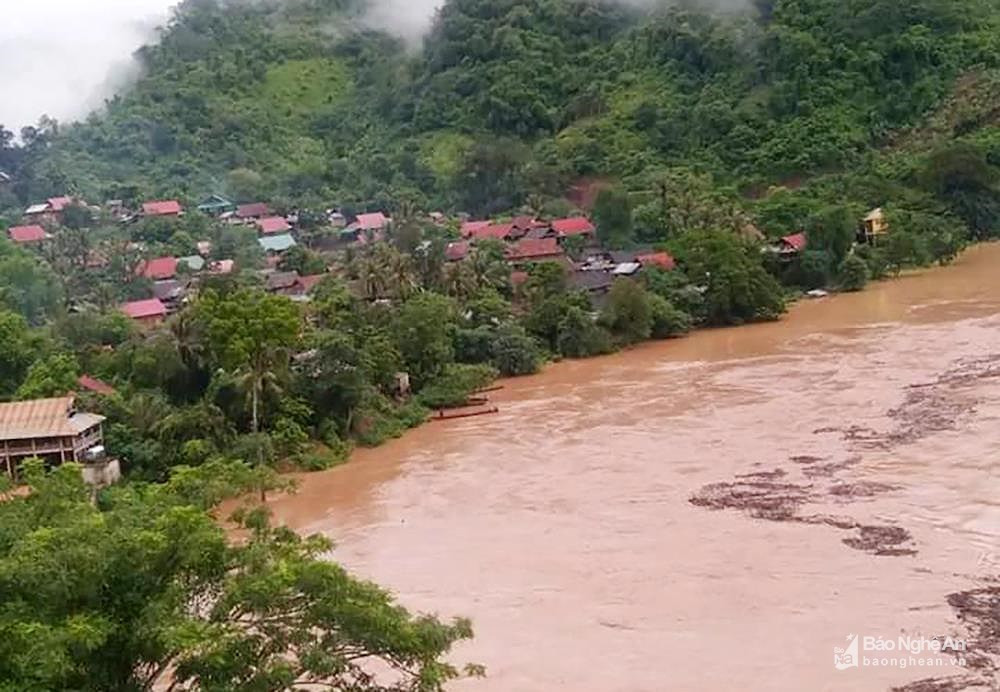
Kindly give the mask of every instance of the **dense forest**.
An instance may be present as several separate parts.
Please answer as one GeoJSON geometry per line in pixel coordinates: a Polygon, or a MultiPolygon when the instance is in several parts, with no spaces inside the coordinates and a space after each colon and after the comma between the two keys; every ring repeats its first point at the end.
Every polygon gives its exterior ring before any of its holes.
{"type": "Polygon", "coordinates": [[[22,229],[27,205],[65,196],[34,244],[0,239],[0,402],[65,395],[89,375],[102,387],[80,395],[82,408],[104,415],[106,449],[125,464],[126,483],[102,493],[95,508],[72,466],[48,472],[28,461],[19,476],[34,492],[0,502],[0,589],[12,604],[0,616],[0,689],[154,689],[172,674],[179,689],[285,689],[312,684],[354,689],[437,690],[456,676],[482,672],[442,663],[452,644],[472,635],[469,623],[410,616],[378,588],[352,579],[322,558],[330,545],[270,526],[262,512],[243,512],[236,518],[248,541],[230,546],[210,513],[226,495],[285,488],[275,470],[325,468],[344,461],[353,445],[376,445],[427,419],[430,411],[467,403],[496,377],[533,374],[548,360],[599,355],[649,339],[679,338],[693,328],[780,319],[788,300],[812,290],[854,290],[910,267],[951,262],[968,243],[1000,237],[1000,8],[995,0],[759,0],[732,3],[616,3],[593,0],[448,0],[418,47],[365,26],[363,3],[353,0],[185,0],[156,43],[138,51],[143,76],[83,122],[66,125],[44,118],[16,135],[0,127],[0,230],[22,229]],[[259,228],[195,210],[213,193],[236,203],[264,202],[299,243],[280,253],[267,252],[259,228]],[[469,217],[524,224],[557,261],[518,261],[518,245],[497,237],[462,237],[469,217]],[[165,258],[184,296],[163,322],[142,325],[122,312],[121,304],[150,299],[164,282],[149,267],[165,258]],[[343,238],[364,211],[392,216],[381,233],[343,238]],[[402,677],[397,686],[379,686],[357,659],[372,656],[402,677]],[[180,200],[187,213],[164,216],[139,213],[147,200],[180,200]],[[272,289],[287,277],[310,278],[310,290],[295,300],[272,289]],[[595,224],[592,238],[555,231],[558,216],[595,224]],[[886,224],[877,240],[858,231],[861,219],[878,207],[886,224]]]}

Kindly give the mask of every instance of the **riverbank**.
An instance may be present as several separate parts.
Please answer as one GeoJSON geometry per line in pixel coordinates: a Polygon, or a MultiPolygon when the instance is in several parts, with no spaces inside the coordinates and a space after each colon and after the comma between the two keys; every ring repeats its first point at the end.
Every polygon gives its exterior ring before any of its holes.
{"type": "Polygon", "coordinates": [[[423,426],[377,449],[356,451],[353,464],[300,477],[300,493],[271,502],[277,519],[304,533],[322,532],[336,541],[335,558],[356,573],[388,585],[412,608],[473,617],[477,638],[458,655],[486,664],[489,678],[455,687],[473,690],[658,690],[727,689],[735,676],[751,690],[884,689],[925,677],[919,670],[834,671],[830,651],[849,633],[938,635],[957,627],[947,596],[975,589],[983,555],[1000,544],[990,458],[999,446],[996,380],[967,382],[959,393],[978,402],[974,412],[957,418],[954,426],[887,451],[819,430],[860,424],[891,431],[909,385],[935,381],[962,359],[986,354],[995,340],[1000,302],[1000,245],[971,248],[955,263],[872,285],[867,291],[794,305],[783,321],[696,332],[686,339],[651,343],[595,360],[557,362],[538,375],[509,380],[495,398],[502,412],[482,419],[423,426]],[[831,465],[859,457],[837,475],[834,485],[879,483],[898,489],[865,497],[828,494],[808,507],[808,515],[848,516],[860,526],[893,525],[907,530],[914,556],[876,556],[842,542],[854,533],[823,524],[753,520],[735,511],[708,511],[689,502],[702,488],[744,475],[783,469],[795,485],[807,456],[831,465]]]}

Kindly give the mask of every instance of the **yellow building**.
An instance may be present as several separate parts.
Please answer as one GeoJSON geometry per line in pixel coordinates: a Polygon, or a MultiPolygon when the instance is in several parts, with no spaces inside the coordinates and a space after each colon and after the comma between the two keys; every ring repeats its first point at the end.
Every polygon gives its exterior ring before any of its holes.
{"type": "Polygon", "coordinates": [[[864,218],[862,222],[865,239],[869,244],[873,244],[878,237],[889,233],[889,227],[882,208],[876,208],[869,212],[864,218]]]}

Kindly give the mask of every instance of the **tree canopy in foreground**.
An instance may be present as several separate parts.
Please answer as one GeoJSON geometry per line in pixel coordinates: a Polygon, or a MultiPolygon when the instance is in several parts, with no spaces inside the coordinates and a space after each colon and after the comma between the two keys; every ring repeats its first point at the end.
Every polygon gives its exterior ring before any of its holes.
{"type": "Polygon", "coordinates": [[[376,585],[353,578],[341,567],[322,558],[332,545],[322,537],[301,538],[289,529],[274,527],[260,508],[236,512],[241,540],[231,541],[209,510],[226,495],[252,489],[269,478],[241,463],[215,462],[197,469],[176,469],[170,481],[160,485],[133,484],[109,491],[98,509],[91,503],[77,465],[66,465],[47,474],[37,462],[25,466],[31,494],[0,502],[0,690],[261,690],[324,689],[397,692],[433,691],[462,674],[480,672],[475,665],[460,670],[443,660],[455,642],[472,637],[471,624],[461,618],[446,624],[431,616],[413,616],[376,585]]]}

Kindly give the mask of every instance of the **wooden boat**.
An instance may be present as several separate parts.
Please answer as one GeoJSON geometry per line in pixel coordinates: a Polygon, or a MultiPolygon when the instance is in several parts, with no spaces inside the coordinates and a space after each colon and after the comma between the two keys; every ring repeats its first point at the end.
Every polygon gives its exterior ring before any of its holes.
{"type": "Polygon", "coordinates": [[[460,409],[437,409],[431,417],[431,420],[446,420],[464,418],[499,413],[499,408],[494,406],[484,409],[472,410],[460,409]]]}

